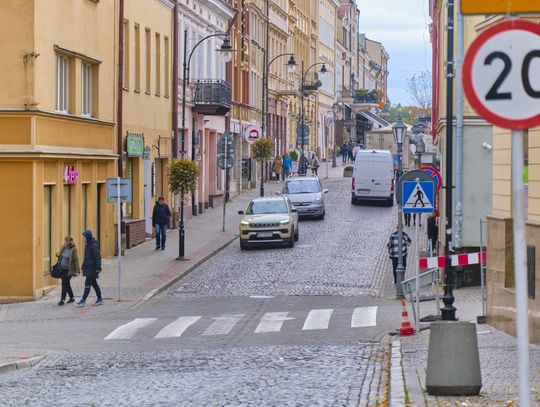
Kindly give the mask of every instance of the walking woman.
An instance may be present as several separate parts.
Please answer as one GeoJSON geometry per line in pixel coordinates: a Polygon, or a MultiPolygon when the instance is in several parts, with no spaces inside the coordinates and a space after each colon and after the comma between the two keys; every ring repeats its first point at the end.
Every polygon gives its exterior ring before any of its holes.
{"type": "Polygon", "coordinates": [[[318,176],[318,169],[320,166],[320,162],[316,154],[314,153],[310,161],[310,165],[312,173],[312,175],[318,176]]]}
{"type": "Polygon", "coordinates": [[[97,282],[97,280],[101,271],[101,259],[99,251],[99,243],[93,236],[92,231],[88,230],[82,233],[86,240],[86,243],[82,268],[83,274],[86,278],[84,292],[82,299],[77,304],[78,307],[82,307],[86,305],[86,300],[92,287],[94,288],[97,297],[94,305],[102,305],[103,303],[100,287],[97,282]]]}
{"type": "Polygon", "coordinates": [[[273,166],[273,170],[276,175],[277,182],[279,185],[280,179],[280,175],[282,170],[283,162],[281,155],[277,155],[276,159],[274,161],[273,166]]]}
{"type": "Polygon", "coordinates": [[[59,260],[62,274],[61,275],[61,298],[58,304],[60,306],[65,304],[66,295],[69,295],[69,299],[66,303],[73,303],[75,300],[72,288],[70,282],[71,278],[77,276],[80,272],[78,254],[74,239],[72,236],[69,235],[64,238],[64,244],[56,255],[59,260]]]}

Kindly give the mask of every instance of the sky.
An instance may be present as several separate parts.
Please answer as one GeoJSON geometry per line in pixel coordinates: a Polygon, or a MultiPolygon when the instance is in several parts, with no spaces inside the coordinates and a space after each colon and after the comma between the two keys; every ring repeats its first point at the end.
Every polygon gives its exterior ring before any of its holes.
{"type": "Polygon", "coordinates": [[[356,0],[360,11],[360,18],[359,31],[366,34],[368,38],[381,42],[390,55],[389,66],[388,88],[389,98],[393,104],[409,105],[413,103],[407,92],[407,79],[414,74],[424,70],[431,70],[431,47],[428,27],[430,20],[428,6],[430,0],[356,0]]]}

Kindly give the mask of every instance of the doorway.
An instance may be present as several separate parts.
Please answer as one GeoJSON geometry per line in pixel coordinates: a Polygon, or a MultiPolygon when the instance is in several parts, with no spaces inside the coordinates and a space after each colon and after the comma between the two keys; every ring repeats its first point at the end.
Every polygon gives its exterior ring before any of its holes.
{"type": "Polygon", "coordinates": [[[152,221],[151,217],[152,205],[151,187],[152,185],[151,156],[151,149],[147,146],[144,150],[144,208],[145,226],[145,230],[146,234],[151,235],[152,233],[152,221]]]}

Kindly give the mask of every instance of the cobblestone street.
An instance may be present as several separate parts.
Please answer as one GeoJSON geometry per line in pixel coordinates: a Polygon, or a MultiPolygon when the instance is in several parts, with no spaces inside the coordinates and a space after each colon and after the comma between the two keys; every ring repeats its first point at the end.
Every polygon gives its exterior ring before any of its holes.
{"type": "Polygon", "coordinates": [[[350,179],[337,177],[322,181],[329,193],[326,197],[326,216],[324,220],[300,220],[300,241],[291,249],[274,248],[241,251],[236,240],[193,271],[164,293],[129,311],[98,315],[81,315],[71,321],[53,320],[6,323],[3,333],[9,344],[24,333],[28,347],[48,342],[48,338],[57,337],[48,358],[35,368],[1,375],[0,384],[4,405],[50,406],[63,402],[77,406],[370,406],[384,401],[387,383],[386,366],[388,347],[384,335],[395,324],[392,303],[379,297],[388,270],[380,265],[385,264],[387,239],[395,220],[395,209],[382,206],[352,206],[350,202],[350,179]]]}

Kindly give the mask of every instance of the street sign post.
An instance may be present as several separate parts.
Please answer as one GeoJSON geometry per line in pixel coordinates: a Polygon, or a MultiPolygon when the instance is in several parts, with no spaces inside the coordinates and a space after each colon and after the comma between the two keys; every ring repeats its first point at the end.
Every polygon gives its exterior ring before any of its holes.
{"type": "Polygon", "coordinates": [[[222,231],[225,231],[226,201],[228,200],[229,188],[228,184],[229,180],[229,169],[233,167],[234,163],[234,158],[235,146],[233,137],[231,137],[229,130],[228,130],[223,133],[222,137],[218,141],[217,149],[218,167],[225,171],[225,193],[223,197],[223,218],[222,231]]]}
{"type": "Polygon", "coordinates": [[[439,191],[442,187],[442,177],[439,171],[438,171],[434,168],[430,166],[425,166],[420,168],[421,171],[423,171],[432,176],[435,182],[437,188],[439,191]]]}
{"type": "Polygon", "coordinates": [[[434,211],[434,182],[418,181],[407,181],[403,183],[402,192],[403,213],[430,213],[434,211]]]}
{"type": "Polygon", "coordinates": [[[407,181],[414,181],[417,179],[420,181],[431,182],[435,182],[434,178],[430,175],[423,171],[419,170],[412,170],[405,173],[401,176],[397,182],[396,187],[396,202],[400,205],[403,203],[402,198],[402,193],[403,183],[407,181]]]}
{"type": "MultiPolygon", "coordinates": [[[[540,26],[532,22],[520,20],[510,20],[495,25],[482,32],[471,45],[464,59],[463,76],[464,91],[469,101],[478,114],[492,124],[512,130],[512,203],[515,289],[516,311],[516,331],[518,344],[519,405],[530,406],[530,396],[528,346],[529,346],[526,250],[523,169],[523,144],[524,130],[540,124],[540,26]]],[[[532,6],[533,0],[525,1],[512,0],[516,4],[532,6]]],[[[539,10],[538,1],[534,1],[534,10],[539,10]]]]}
{"type": "Polygon", "coordinates": [[[131,179],[117,177],[115,178],[108,178],[106,181],[107,203],[117,203],[117,246],[118,254],[117,291],[118,301],[121,301],[121,286],[122,258],[122,246],[121,225],[122,221],[121,210],[121,203],[132,202],[132,194],[131,179]]]}
{"type": "Polygon", "coordinates": [[[484,15],[497,14],[524,13],[531,13],[540,12],[540,5],[538,0],[461,0],[461,9],[463,14],[473,14],[471,15],[480,14],[484,15]]]}

